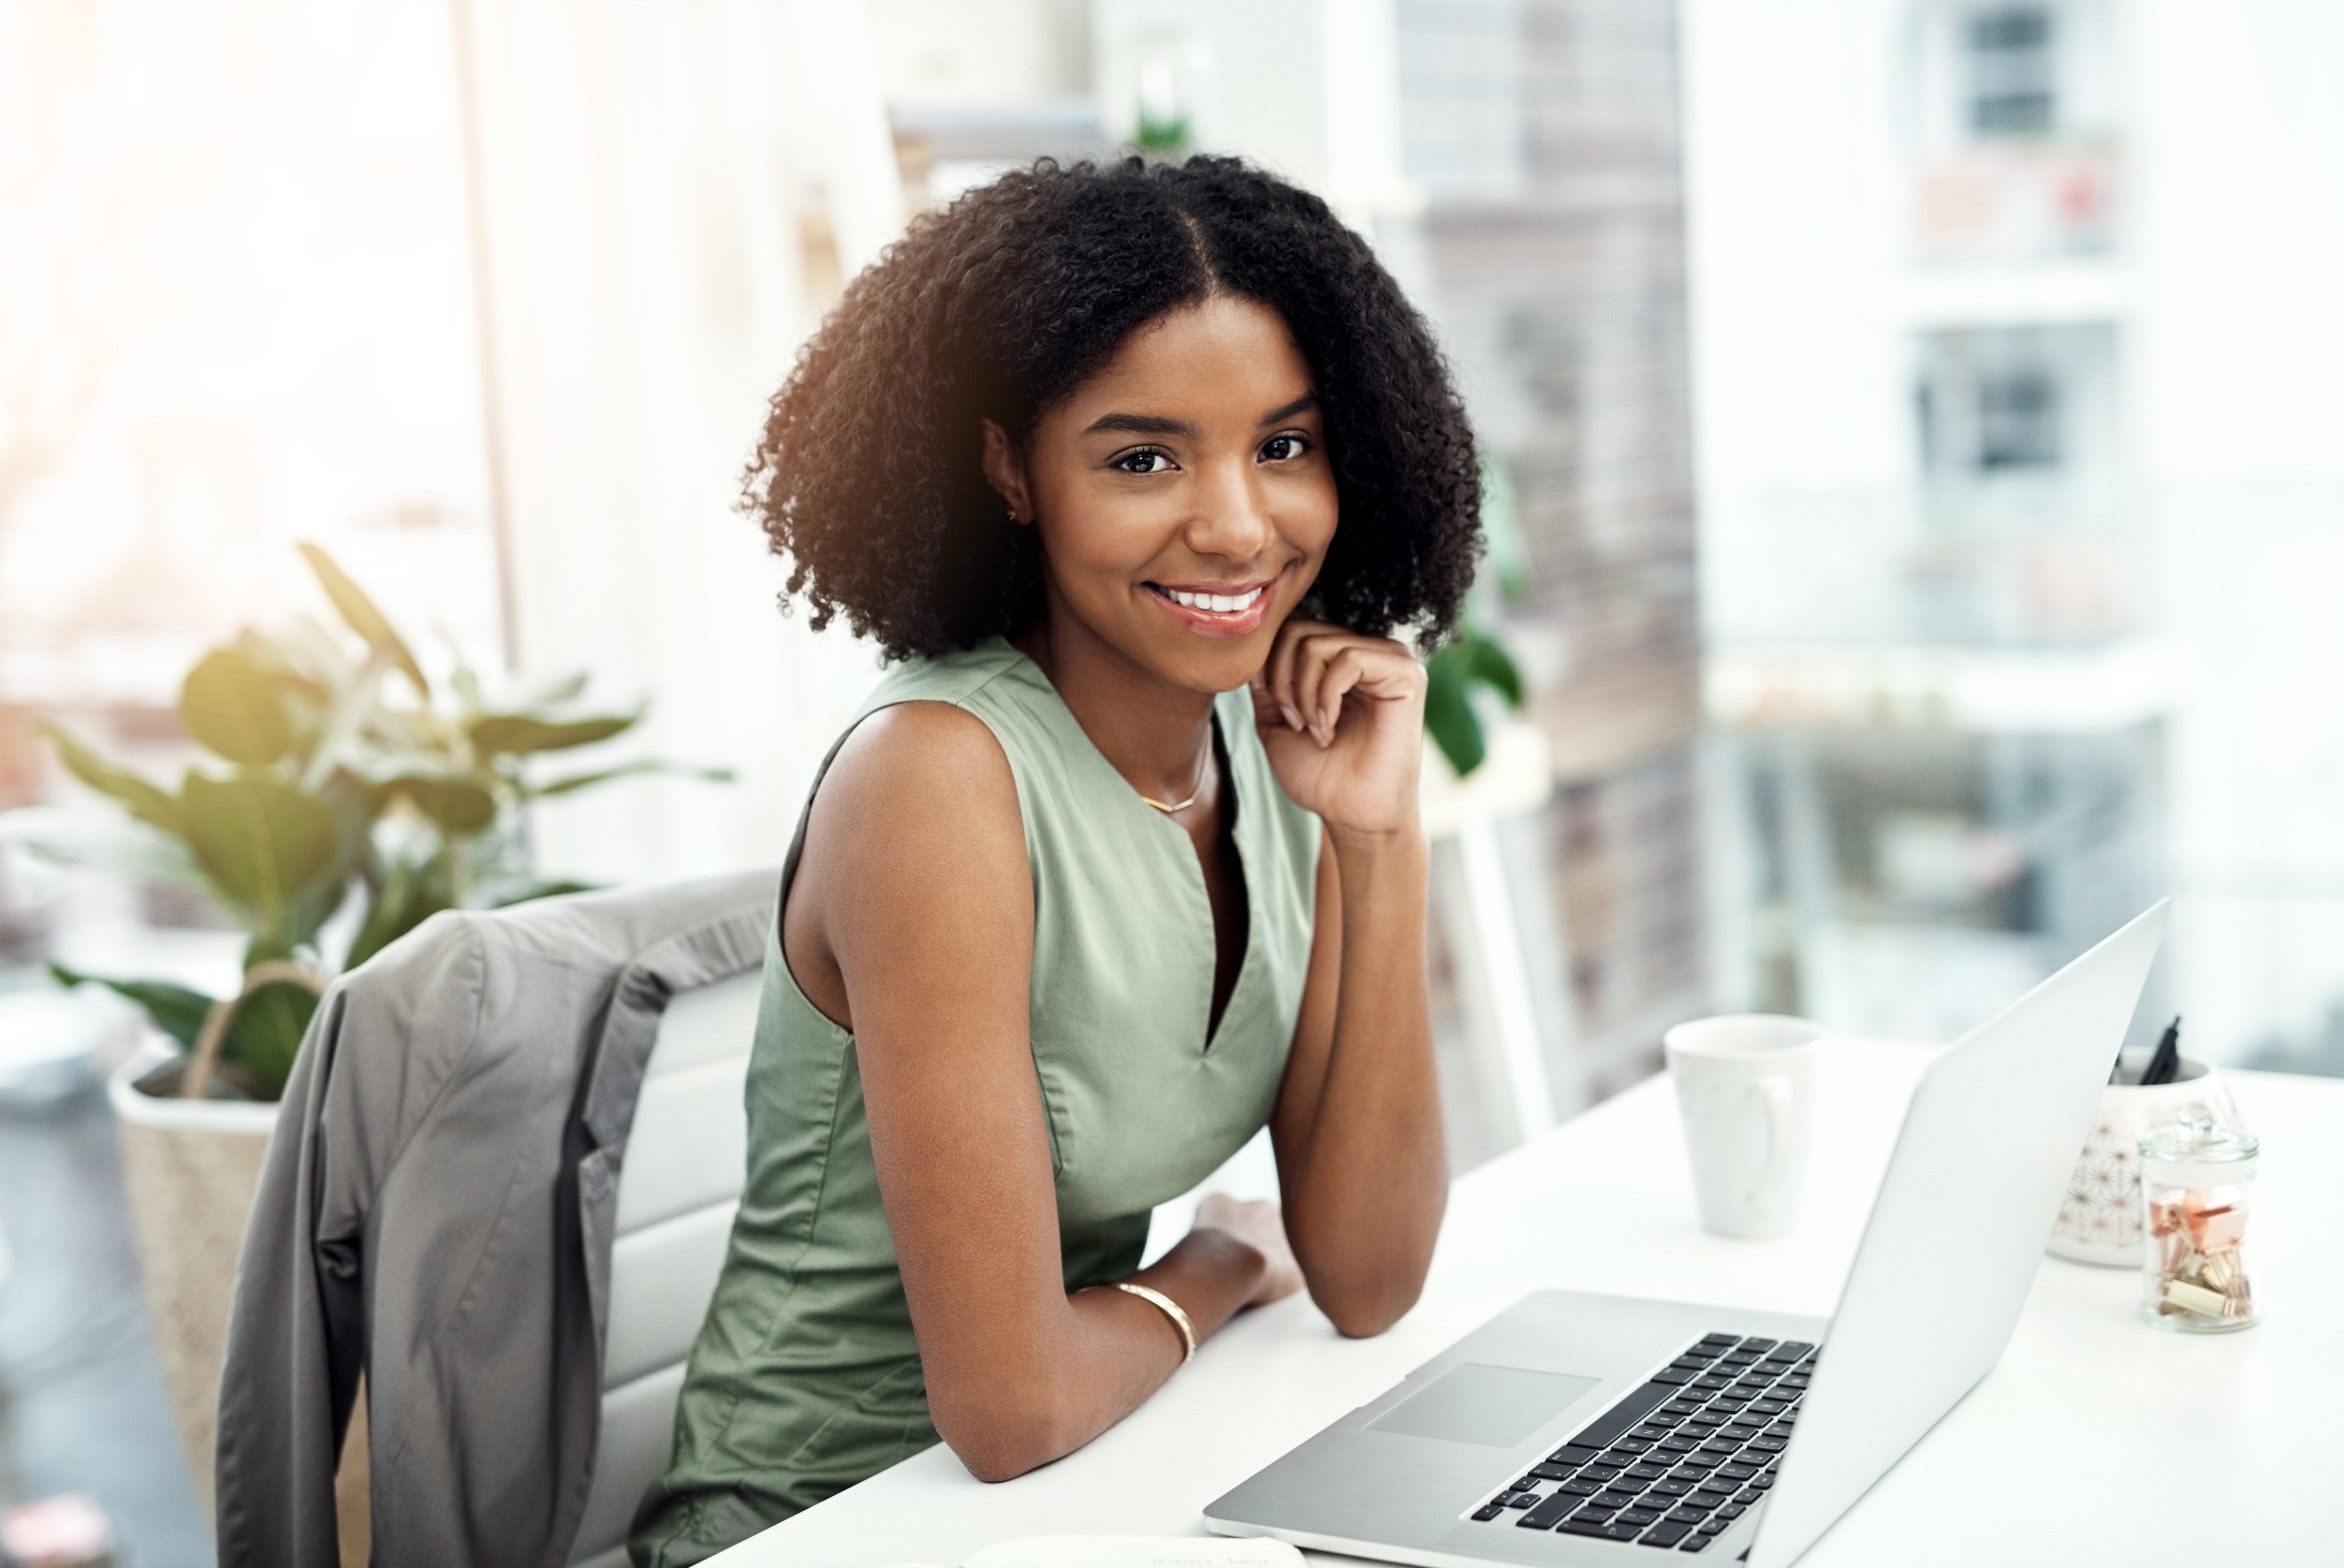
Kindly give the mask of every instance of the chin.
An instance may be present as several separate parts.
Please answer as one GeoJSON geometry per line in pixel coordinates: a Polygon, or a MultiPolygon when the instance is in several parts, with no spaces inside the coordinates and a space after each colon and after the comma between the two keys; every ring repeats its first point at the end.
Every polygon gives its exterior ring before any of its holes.
{"type": "Polygon", "coordinates": [[[1163,639],[1151,639],[1147,663],[1166,680],[1187,690],[1216,695],[1246,685],[1267,661],[1274,642],[1275,623],[1242,636],[1214,637],[1186,632],[1168,648],[1163,639]]]}

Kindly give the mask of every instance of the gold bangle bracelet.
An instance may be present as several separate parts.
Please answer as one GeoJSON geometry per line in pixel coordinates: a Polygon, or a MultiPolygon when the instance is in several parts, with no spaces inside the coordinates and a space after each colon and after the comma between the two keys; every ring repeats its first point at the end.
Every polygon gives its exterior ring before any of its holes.
{"type": "Polygon", "coordinates": [[[1117,1282],[1114,1287],[1148,1302],[1162,1311],[1177,1328],[1184,1343],[1183,1367],[1194,1357],[1196,1348],[1196,1339],[1192,1322],[1182,1308],[1167,1296],[1148,1286],[1127,1282],[1117,1282]]]}

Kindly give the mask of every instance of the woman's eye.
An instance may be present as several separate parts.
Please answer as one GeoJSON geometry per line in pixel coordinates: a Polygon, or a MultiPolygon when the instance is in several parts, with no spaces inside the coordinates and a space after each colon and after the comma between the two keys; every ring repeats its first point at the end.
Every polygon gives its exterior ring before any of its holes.
{"type": "Polygon", "coordinates": [[[1308,448],[1307,438],[1295,434],[1279,434],[1268,439],[1260,450],[1263,461],[1271,462],[1287,461],[1301,456],[1308,448]]]}
{"type": "Polygon", "coordinates": [[[1158,449],[1141,448],[1120,455],[1111,461],[1111,465],[1121,471],[1137,475],[1155,474],[1168,471],[1172,466],[1168,454],[1158,449]]]}

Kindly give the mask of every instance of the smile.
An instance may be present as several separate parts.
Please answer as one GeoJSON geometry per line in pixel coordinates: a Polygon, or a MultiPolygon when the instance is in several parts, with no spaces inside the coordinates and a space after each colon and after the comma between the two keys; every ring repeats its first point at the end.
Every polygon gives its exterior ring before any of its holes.
{"type": "Polygon", "coordinates": [[[1267,590],[1273,584],[1266,582],[1219,593],[1208,588],[1176,588],[1155,583],[1146,584],[1157,601],[1192,632],[1213,637],[1242,637],[1263,625],[1271,604],[1267,590]]]}
{"type": "Polygon", "coordinates": [[[1251,608],[1266,590],[1258,586],[1237,594],[1218,594],[1194,593],[1170,588],[1159,590],[1176,604],[1220,613],[1233,613],[1251,608]]]}

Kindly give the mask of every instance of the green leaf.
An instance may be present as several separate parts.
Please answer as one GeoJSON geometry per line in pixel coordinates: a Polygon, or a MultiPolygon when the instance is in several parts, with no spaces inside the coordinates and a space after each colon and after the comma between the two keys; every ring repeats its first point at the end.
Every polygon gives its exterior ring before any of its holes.
{"type": "Polygon", "coordinates": [[[206,875],[227,901],[245,909],[262,931],[277,928],[290,901],[334,858],[338,828],[333,809],[321,798],[270,778],[214,779],[190,769],[183,780],[181,796],[188,843],[206,875]]]}
{"type": "MultiPolygon", "coordinates": [[[[319,933],[346,900],[355,866],[338,851],[321,869],[303,883],[285,903],[272,924],[256,935],[254,943],[267,946],[267,957],[294,958],[302,947],[315,947],[319,933]]],[[[260,959],[248,957],[247,967],[260,959]]]]}
{"type": "Polygon", "coordinates": [[[337,816],[338,854],[355,868],[365,856],[373,826],[390,802],[384,787],[344,768],[336,768],[321,787],[320,794],[337,816]]]}
{"type": "MultiPolygon", "coordinates": [[[[242,628],[226,646],[243,657],[283,690],[296,691],[319,704],[330,700],[330,681],[322,681],[303,667],[294,650],[277,638],[248,626],[242,628]]],[[[303,634],[299,623],[285,629],[285,637],[298,638],[303,634]]],[[[355,672],[346,658],[332,649],[343,668],[355,672]]],[[[314,623],[308,623],[310,632],[317,632],[314,623]]]]}
{"type": "Polygon", "coordinates": [[[523,786],[521,792],[527,799],[542,799],[562,796],[623,777],[652,773],[660,773],[693,778],[711,783],[732,783],[736,777],[732,769],[718,768],[696,768],[664,763],[653,759],[643,759],[617,767],[557,780],[542,785],[523,786]]]}
{"type": "Polygon", "coordinates": [[[417,759],[417,768],[430,769],[452,757],[457,726],[427,709],[409,709],[376,706],[367,714],[361,734],[371,748],[389,755],[395,767],[403,754],[412,754],[417,759]]]}
{"type": "Polygon", "coordinates": [[[185,835],[181,802],[147,780],[110,763],[53,724],[44,722],[38,726],[56,747],[62,763],[83,784],[125,805],[133,816],[176,836],[185,835]]]}
{"type": "Polygon", "coordinates": [[[474,749],[482,755],[524,754],[575,748],[608,740],[633,727],[642,717],[638,714],[612,715],[562,722],[546,721],[523,714],[491,714],[475,721],[469,728],[474,749]]]}
{"type": "Polygon", "coordinates": [[[453,896],[444,878],[430,868],[395,860],[387,869],[382,887],[376,891],[360,928],[343,961],[345,971],[357,967],[439,911],[453,907],[453,896]]]}
{"type": "Polygon", "coordinates": [[[116,979],[81,973],[52,961],[48,969],[58,984],[70,988],[91,983],[113,990],[141,1007],[158,1029],[178,1042],[183,1049],[192,1049],[214,999],[185,987],[168,982],[116,979]]]}
{"type": "Polygon", "coordinates": [[[388,655],[409,679],[418,696],[429,698],[430,687],[407,645],[374,604],[326,553],[314,544],[303,542],[297,546],[345,623],[372,648],[388,655]]]}
{"type": "Polygon", "coordinates": [[[387,795],[403,796],[446,834],[458,835],[476,833],[492,825],[497,813],[497,799],[486,789],[466,780],[403,774],[380,786],[387,795]]]}
{"type": "Polygon", "coordinates": [[[237,648],[226,647],[212,650],[187,673],[178,703],[182,722],[191,738],[229,761],[248,767],[267,768],[280,761],[291,747],[292,732],[277,681],[237,648]]]}
{"type": "Polygon", "coordinates": [[[280,1099],[308,1024],[321,999],[303,986],[286,981],[262,987],[245,999],[236,1010],[221,1046],[221,1059],[242,1066],[256,1087],[269,1099],[280,1099]]]}
{"type": "Polygon", "coordinates": [[[640,760],[621,766],[560,779],[542,785],[523,786],[521,794],[530,799],[542,799],[559,797],[619,779],[660,770],[660,763],[649,760],[640,760]]]}
{"type": "Polygon", "coordinates": [[[1452,768],[1461,777],[1470,774],[1486,759],[1487,748],[1481,726],[1467,694],[1467,681],[1461,660],[1445,657],[1453,650],[1444,649],[1427,661],[1428,684],[1425,711],[1425,727],[1452,768]]]}
{"type": "Polygon", "coordinates": [[[597,890],[604,885],[567,879],[552,879],[532,882],[522,887],[505,892],[494,900],[493,907],[503,908],[539,899],[597,890]]]}
{"type": "Polygon", "coordinates": [[[1477,681],[1495,689],[1510,707],[1520,709],[1524,699],[1523,682],[1518,668],[1502,645],[1486,635],[1469,632],[1459,639],[1458,646],[1466,662],[1466,673],[1469,680],[1477,681]]]}
{"type": "Polygon", "coordinates": [[[292,957],[299,948],[315,945],[319,933],[348,898],[351,884],[374,857],[371,829],[388,799],[366,780],[339,768],[322,784],[318,795],[332,814],[335,828],[332,851],[324,863],[286,901],[273,923],[255,933],[255,949],[247,954],[246,967],[271,957],[292,957]]]}

